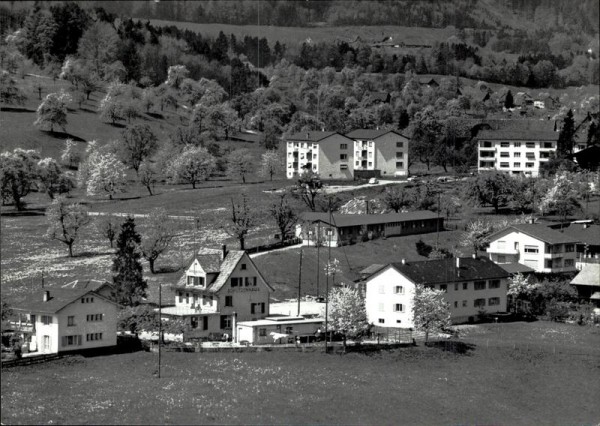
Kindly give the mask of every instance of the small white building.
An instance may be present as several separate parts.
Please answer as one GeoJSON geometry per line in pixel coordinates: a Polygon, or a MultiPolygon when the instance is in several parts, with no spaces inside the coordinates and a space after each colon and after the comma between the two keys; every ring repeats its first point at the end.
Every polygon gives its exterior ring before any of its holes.
{"type": "Polygon", "coordinates": [[[410,328],[414,327],[413,314],[415,288],[418,283],[445,292],[444,298],[449,305],[451,314],[451,321],[455,323],[474,321],[481,313],[505,312],[507,308],[507,294],[509,273],[486,258],[452,258],[388,264],[379,269],[366,279],[366,309],[369,322],[379,327],[410,328]]]}
{"type": "Polygon", "coordinates": [[[490,236],[490,245],[486,251],[493,262],[500,264],[519,263],[533,269],[535,272],[546,273],[553,273],[572,272],[576,271],[576,261],[577,257],[576,246],[577,240],[569,235],[539,224],[519,224],[510,226],[490,236]]]}
{"type": "Polygon", "coordinates": [[[224,245],[220,253],[205,254],[199,253],[191,259],[184,273],[176,284],[170,287],[175,294],[175,306],[165,307],[161,310],[162,318],[182,318],[191,328],[190,336],[201,338],[226,334],[234,339],[235,325],[236,321],[245,321],[261,319],[269,315],[269,304],[270,294],[273,290],[245,251],[237,250],[228,251],[224,245]]]}
{"type": "Polygon", "coordinates": [[[306,342],[316,340],[317,336],[323,331],[324,318],[310,318],[283,316],[271,316],[260,320],[239,322],[237,325],[236,342],[241,343],[246,343],[254,345],[269,344],[295,343],[297,341],[306,342]]]}
{"type": "MultiPolygon", "coordinates": [[[[96,285],[79,285],[76,281],[63,288],[48,287],[41,291],[34,293],[30,299],[12,308],[19,318],[16,329],[23,334],[31,352],[37,352],[45,354],[113,346],[117,345],[117,313],[120,306],[106,295],[111,293],[111,288],[109,284],[100,282],[96,285]]],[[[90,282],[80,282],[85,284],[90,282]]]]}

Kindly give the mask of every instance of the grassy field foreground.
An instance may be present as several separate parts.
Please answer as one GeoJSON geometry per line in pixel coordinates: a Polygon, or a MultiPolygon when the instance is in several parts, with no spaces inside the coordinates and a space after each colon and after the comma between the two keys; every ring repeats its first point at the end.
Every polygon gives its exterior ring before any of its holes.
{"type": "Polygon", "coordinates": [[[155,378],[157,355],[145,352],[91,358],[73,357],[46,364],[4,370],[2,376],[2,423],[7,424],[57,423],[184,424],[275,424],[512,424],[594,424],[600,417],[600,407],[597,403],[600,392],[600,334],[597,329],[561,324],[539,322],[470,326],[464,330],[464,353],[448,352],[444,347],[412,347],[369,354],[326,355],[320,352],[198,353],[164,353],[162,379],[155,378]]]}

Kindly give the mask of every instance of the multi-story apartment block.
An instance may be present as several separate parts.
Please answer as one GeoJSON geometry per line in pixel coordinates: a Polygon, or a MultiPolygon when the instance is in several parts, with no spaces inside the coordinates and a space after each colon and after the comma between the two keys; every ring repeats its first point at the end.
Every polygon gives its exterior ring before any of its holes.
{"type": "Polygon", "coordinates": [[[289,179],[296,177],[305,171],[311,171],[318,174],[324,179],[353,179],[356,172],[371,171],[373,176],[406,176],[408,172],[408,138],[392,130],[378,130],[358,129],[345,136],[335,132],[314,131],[300,132],[289,137],[286,143],[286,174],[289,179]]]}
{"type": "Polygon", "coordinates": [[[413,314],[415,287],[418,283],[444,292],[444,299],[449,305],[452,323],[472,322],[482,313],[505,312],[507,307],[507,294],[509,273],[486,258],[451,258],[445,259],[395,263],[384,266],[366,279],[366,308],[368,321],[379,327],[387,327],[410,328],[414,327],[413,314]]]}
{"type": "Polygon", "coordinates": [[[477,136],[478,146],[478,171],[496,170],[518,175],[537,176],[541,165],[549,159],[552,152],[556,151],[559,133],[551,130],[535,131],[536,132],[507,129],[501,130],[481,130],[477,136]]]}
{"type": "Polygon", "coordinates": [[[529,224],[520,224],[511,226],[490,236],[490,245],[487,251],[491,260],[496,263],[501,264],[519,263],[541,273],[553,273],[572,272],[576,271],[576,262],[577,256],[576,247],[577,239],[543,225],[529,224]]]}
{"type": "Polygon", "coordinates": [[[306,171],[311,171],[318,174],[325,179],[352,179],[354,169],[353,164],[353,140],[337,132],[310,131],[296,133],[288,138],[286,150],[286,174],[288,178],[294,178],[306,171]]]}
{"type": "Polygon", "coordinates": [[[407,137],[393,130],[357,129],[345,135],[354,140],[354,148],[353,152],[354,156],[354,171],[361,171],[366,170],[373,171],[377,171],[379,176],[406,176],[408,173],[408,145],[409,141],[407,137]]]}

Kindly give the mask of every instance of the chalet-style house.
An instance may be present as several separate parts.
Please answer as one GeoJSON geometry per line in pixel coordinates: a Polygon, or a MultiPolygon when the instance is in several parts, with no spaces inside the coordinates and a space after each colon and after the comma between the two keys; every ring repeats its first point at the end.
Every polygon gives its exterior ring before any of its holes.
{"type": "Polygon", "coordinates": [[[354,175],[353,148],[353,140],[337,132],[313,131],[300,132],[288,137],[286,144],[287,153],[286,158],[286,176],[290,179],[296,178],[307,170],[318,174],[324,179],[353,179],[354,175]]]}
{"type": "Polygon", "coordinates": [[[409,139],[405,136],[394,130],[364,129],[356,129],[345,135],[354,141],[353,148],[353,152],[354,170],[355,176],[360,176],[362,172],[365,177],[408,176],[408,157],[409,139]]]}
{"type": "Polygon", "coordinates": [[[549,160],[551,153],[556,152],[559,133],[554,131],[552,122],[545,121],[532,123],[532,120],[505,120],[507,121],[494,129],[479,131],[476,137],[478,148],[478,171],[498,170],[515,175],[538,176],[541,165],[549,160]]]}
{"type": "Polygon", "coordinates": [[[267,282],[245,251],[237,250],[228,251],[224,246],[221,253],[197,254],[190,261],[185,271],[177,283],[170,288],[175,294],[175,306],[162,308],[161,313],[164,318],[182,318],[190,327],[194,338],[205,338],[227,334],[231,338],[236,329],[236,322],[261,319],[269,316],[269,296],[273,289],[267,282]]]}
{"type": "Polygon", "coordinates": [[[490,244],[487,252],[492,261],[499,264],[519,263],[528,267],[539,273],[551,273],[574,272],[576,268],[576,248],[577,239],[543,225],[535,224],[520,224],[510,226],[490,236],[490,244]]]}
{"type": "Polygon", "coordinates": [[[430,211],[412,211],[414,212],[379,214],[333,214],[313,212],[306,212],[301,215],[300,222],[296,228],[296,236],[302,239],[304,245],[313,246],[317,244],[328,246],[341,246],[383,237],[410,235],[434,232],[443,230],[443,218],[430,211]]]}
{"type": "Polygon", "coordinates": [[[570,284],[575,287],[578,293],[578,297],[583,301],[590,302],[596,306],[596,308],[600,308],[600,263],[592,263],[588,264],[585,264],[581,270],[573,279],[570,284]]]}
{"type": "Polygon", "coordinates": [[[449,258],[411,262],[405,261],[389,264],[379,269],[366,279],[366,308],[368,321],[376,326],[383,327],[410,328],[414,327],[413,316],[415,285],[420,284],[445,292],[444,299],[449,305],[452,323],[472,322],[484,313],[506,312],[507,306],[507,294],[509,274],[497,265],[485,258],[449,258]]]}
{"type": "Polygon", "coordinates": [[[115,346],[117,342],[117,313],[120,306],[111,299],[112,289],[109,283],[93,280],[87,281],[75,281],[62,287],[47,287],[32,295],[30,299],[12,308],[19,320],[16,324],[16,331],[22,334],[25,342],[29,347],[29,351],[43,354],[64,352],[115,346]]]}

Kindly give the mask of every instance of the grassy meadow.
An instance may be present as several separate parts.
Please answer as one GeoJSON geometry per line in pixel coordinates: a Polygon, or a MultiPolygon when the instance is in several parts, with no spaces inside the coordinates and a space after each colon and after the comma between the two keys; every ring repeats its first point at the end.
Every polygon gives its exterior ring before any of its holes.
{"type": "Polygon", "coordinates": [[[157,354],[146,352],[85,358],[77,356],[38,365],[5,369],[2,374],[2,423],[7,424],[274,424],[477,424],[545,425],[594,424],[600,416],[597,399],[600,394],[600,334],[596,328],[545,322],[464,326],[461,340],[427,347],[419,346],[365,353],[324,354],[321,348],[309,349],[305,352],[205,353],[163,352],[161,378],[156,378],[157,354]]]}

